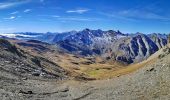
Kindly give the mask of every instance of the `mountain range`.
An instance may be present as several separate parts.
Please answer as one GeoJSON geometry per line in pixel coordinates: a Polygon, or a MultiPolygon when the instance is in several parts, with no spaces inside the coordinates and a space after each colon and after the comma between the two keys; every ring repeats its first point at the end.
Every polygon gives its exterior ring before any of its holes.
{"type": "Polygon", "coordinates": [[[161,34],[157,33],[147,34],[138,33],[132,34],[127,34],[123,33],[118,30],[118,31],[111,30],[105,31],[99,29],[97,30],[85,29],[81,31],[74,31],[59,33],[49,33],[51,32],[43,33],[35,33],[27,32],[23,33],[23,32],[18,33],[6,34],[1,34],[9,38],[14,38],[22,40],[38,40],[40,41],[49,43],[61,48],[70,53],[85,56],[101,56],[103,59],[108,60],[114,60],[126,63],[128,64],[135,63],[142,61],[146,59],[154,53],[166,45],[168,36],[167,34],[161,34]]]}
{"type": "Polygon", "coordinates": [[[38,99],[55,100],[56,98],[60,100],[78,100],[82,99],[89,100],[111,100],[116,99],[121,100],[125,98],[128,100],[137,99],[142,99],[151,100],[160,99],[169,100],[170,84],[169,78],[170,66],[170,36],[163,34],[144,34],[140,33],[132,34],[125,34],[119,31],[115,31],[111,30],[107,31],[85,29],[81,31],[74,31],[62,33],[32,33],[28,32],[24,33],[20,33],[2,34],[0,37],[0,88],[0,100],[30,100],[38,99]]]}

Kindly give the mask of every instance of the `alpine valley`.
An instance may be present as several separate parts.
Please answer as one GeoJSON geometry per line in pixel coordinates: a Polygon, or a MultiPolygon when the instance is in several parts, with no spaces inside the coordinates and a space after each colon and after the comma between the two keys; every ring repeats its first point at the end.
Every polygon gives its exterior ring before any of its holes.
{"type": "Polygon", "coordinates": [[[0,36],[0,87],[0,99],[3,100],[95,100],[122,100],[126,98],[126,100],[139,99],[151,100],[160,99],[168,100],[170,96],[169,91],[170,93],[170,58],[170,36],[167,34],[153,33],[149,34],[137,33],[122,33],[121,31],[107,30],[109,31],[85,29],[81,31],[74,31],[59,33],[53,33],[49,32],[45,33],[21,32],[15,33],[1,33],[0,36]]]}

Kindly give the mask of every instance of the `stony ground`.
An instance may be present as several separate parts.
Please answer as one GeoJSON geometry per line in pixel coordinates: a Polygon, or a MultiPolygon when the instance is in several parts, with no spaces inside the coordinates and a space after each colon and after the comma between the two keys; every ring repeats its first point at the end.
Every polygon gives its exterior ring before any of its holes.
{"type": "Polygon", "coordinates": [[[116,77],[112,79],[103,80],[89,81],[82,81],[68,80],[60,81],[53,79],[46,79],[40,76],[39,78],[32,77],[28,78],[22,77],[13,73],[9,72],[5,70],[6,65],[2,64],[0,66],[0,100],[169,100],[170,96],[170,61],[170,54],[168,53],[170,50],[168,49],[163,53],[153,62],[144,66],[144,67],[132,73],[127,75],[123,75],[119,77],[116,77]]]}

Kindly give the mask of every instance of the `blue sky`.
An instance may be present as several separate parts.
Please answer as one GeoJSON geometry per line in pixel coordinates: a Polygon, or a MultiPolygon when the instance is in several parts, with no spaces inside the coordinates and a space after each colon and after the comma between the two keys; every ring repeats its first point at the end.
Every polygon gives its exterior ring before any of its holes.
{"type": "Polygon", "coordinates": [[[155,32],[164,33],[170,33],[170,1],[168,0],[0,0],[0,33],[19,32],[59,32],[75,30],[81,30],[85,28],[96,29],[100,29],[107,30],[111,29],[115,30],[119,30],[126,33],[136,33],[134,32],[151,33],[155,32]]]}

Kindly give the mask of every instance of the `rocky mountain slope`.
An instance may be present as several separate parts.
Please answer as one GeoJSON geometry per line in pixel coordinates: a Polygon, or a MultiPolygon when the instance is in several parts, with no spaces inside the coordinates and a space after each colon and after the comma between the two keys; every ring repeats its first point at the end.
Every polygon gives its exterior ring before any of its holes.
{"type": "MultiPolygon", "coordinates": [[[[138,70],[127,75],[122,74],[112,79],[103,80],[89,81],[80,81],[68,80],[58,82],[57,83],[55,79],[45,79],[43,78],[39,79],[41,80],[37,79],[36,80],[31,78],[27,79],[18,77],[17,75],[3,70],[0,70],[1,71],[0,76],[0,99],[8,100],[12,99],[13,100],[34,100],[38,99],[45,100],[55,100],[56,98],[60,100],[115,100],[113,99],[120,100],[124,99],[129,100],[135,99],[156,100],[169,100],[170,96],[169,94],[170,90],[169,88],[170,82],[170,74],[169,76],[170,70],[170,45],[166,46],[155,53],[146,60],[145,60],[140,63],[128,66],[126,69],[130,69],[135,67],[139,68],[139,65],[141,69],[138,69],[138,70]]],[[[0,65],[3,68],[6,68],[7,64],[3,67],[4,65],[0,65]]],[[[119,70],[124,70],[121,72],[125,72],[124,68],[119,70]]]]}
{"type": "Polygon", "coordinates": [[[119,31],[115,31],[109,30],[110,31],[95,30],[85,29],[85,30],[78,32],[77,33],[66,38],[65,40],[57,42],[58,46],[59,46],[67,50],[72,53],[76,54],[85,55],[85,56],[90,55],[99,55],[103,57],[108,60],[109,59],[111,59],[123,62],[130,64],[131,63],[139,62],[147,58],[154,53],[167,44],[167,36],[165,35],[159,36],[161,35],[153,34],[147,35],[140,33],[139,33],[132,35],[124,34],[119,31]]]}
{"type": "Polygon", "coordinates": [[[2,39],[0,39],[0,51],[1,49],[0,56],[0,68],[2,73],[10,74],[15,75],[22,77],[29,78],[39,78],[39,76],[46,78],[48,78],[63,79],[66,77],[66,73],[61,67],[45,58],[35,55],[29,53],[18,47],[17,47],[9,42],[9,41],[2,39]]]}
{"type": "Polygon", "coordinates": [[[169,82],[170,76],[169,74],[170,70],[170,48],[168,47],[166,47],[153,54],[152,57],[145,61],[140,63],[140,65],[143,64],[143,68],[139,69],[139,70],[128,75],[123,76],[108,80],[100,81],[95,81],[86,83],[82,83],[80,87],[82,88],[77,91],[81,91],[85,94],[80,96],[76,95],[83,100],[94,100],[92,99],[101,100],[105,99],[110,100],[120,100],[124,99],[129,100],[143,99],[148,100],[169,100],[170,96],[169,94],[170,90],[169,88],[170,86],[170,80],[169,82]],[[144,63],[148,62],[145,65],[144,63]]]}
{"type": "Polygon", "coordinates": [[[165,34],[154,33],[152,34],[144,34],[140,33],[132,34],[125,34],[118,31],[108,30],[110,31],[103,31],[99,29],[97,30],[83,29],[85,30],[79,31],[73,31],[61,33],[49,33],[51,32],[45,33],[34,33],[28,32],[24,33],[6,34],[4,35],[8,37],[14,36],[12,37],[23,40],[37,40],[45,42],[52,44],[56,44],[58,48],[59,47],[68,52],[73,54],[87,56],[99,56],[104,57],[102,58],[108,60],[110,59],[115,60],[129,64],[138,62],[142,61],[163,47],[167,44],[167,35],[165,34]]]}
{"type": "Polygon", "coordinates": [[[93,34],[88,31],[91,31],[87,29],[83,31],[88,33],[86,37],[84,33],[82,35],[80,32],[76,38],[76,34],[68,36],[63,40],[59,42],[58,41],[59,45],[51,45],[51,44],[35,40],[22,41],[20,40],[6,38],[10,40],[8,41],[0,38],[0,100],[38,100],[36,99],[45,100],[55,100],[56,98],[60,100],[111,100],[115,99],[118,100],[127,99],[125,100],[140,99],[153,100],[158,99],[158,100],[162,99],[167,100],[170,98],[169,92],[170,78],[170,44],[166,45],[167,43],[167,37],[161,36],[157,34],[147,35],[141,34],[139,33],[131,36],[123,34],[120,32],[112,31],[108,31],[104,34],[102,30],[95,31],[94,29],[93,34]],[[59,44],[61,43],[66,44],[70,43],[72,47],[81,47],[82,49],[77,48],[74,50],[81,51],[76,55],[70,54],[71,51],[59,44]],[[123,64],[117,61],[129,62],[128,58],[135,62],[141,61],[138,63],[134,63],[129,65],[123,64]],[[85,45],[89,55],[95,55],[93,56],[83,56],[82,51],[84,50],[83,45],[85,45]],[[94,47],[101,52],[93,52],[90,54],[91,50],[94,50],[94,47]],[[89,38],[88,42],[78,37],[89,38]],[[73,38],[79,41],[72,41],[73,38]],[[106,60],[101,58],[105,57],[106,60]]]}

